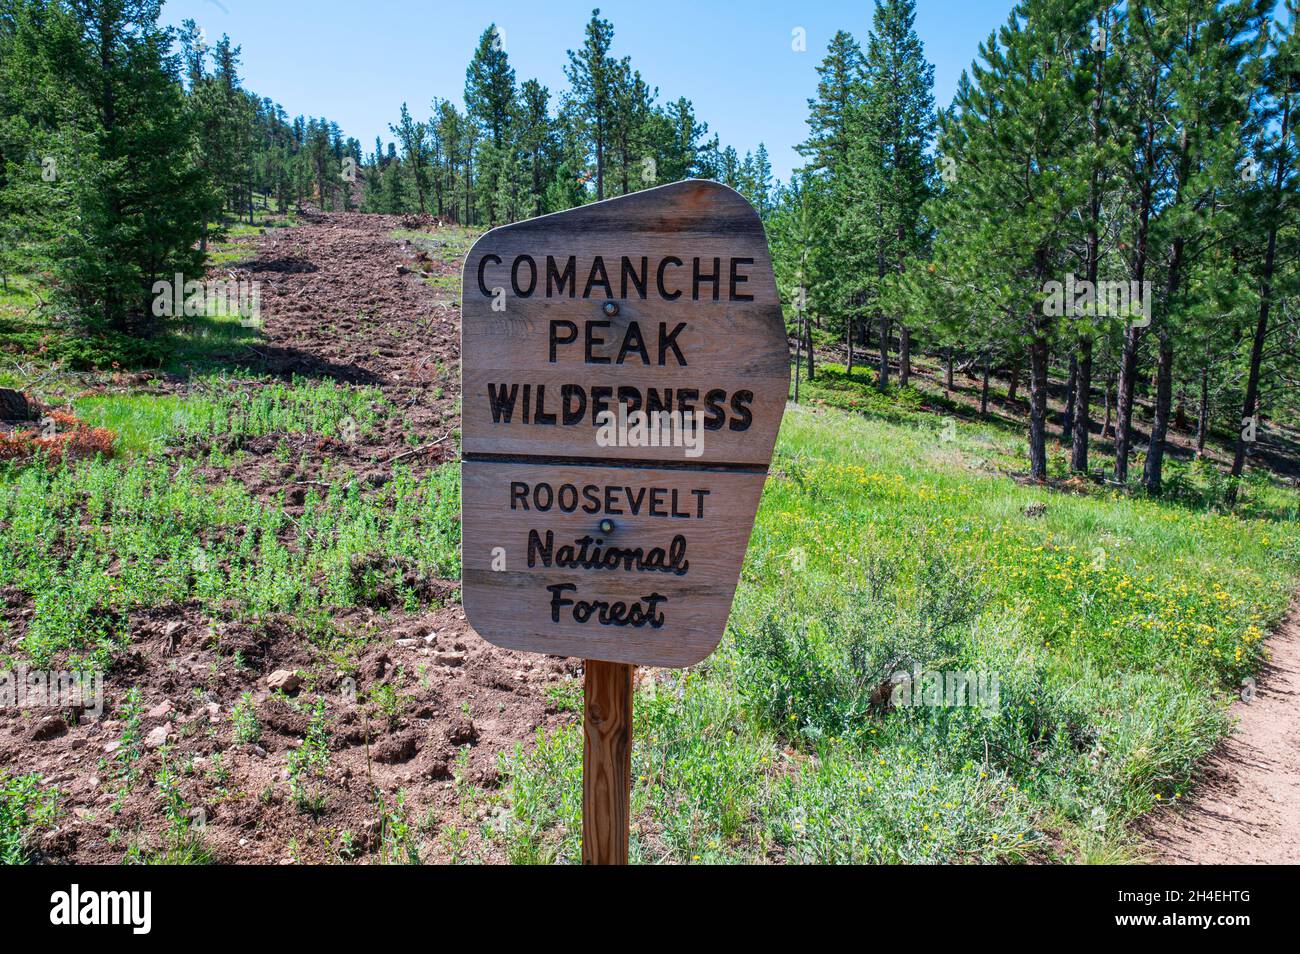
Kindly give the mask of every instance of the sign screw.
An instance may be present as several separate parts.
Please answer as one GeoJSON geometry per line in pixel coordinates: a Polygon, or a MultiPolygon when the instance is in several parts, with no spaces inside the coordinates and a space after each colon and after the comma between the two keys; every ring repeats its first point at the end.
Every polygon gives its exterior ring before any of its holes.
{"type": "Polygon", "coordinates": [[[617,302],[612,301],[608,301],[603,304],[602,308],[605,315],[611,317],[618,315],[619,309],[617,302]]]}
{"type": "Polygon", "coordinates": [[[615,524],[613,520],[608,518],[603,518],[599,524],[599,528],[602,533],[609,534],[613,532],[615,528],[615,524]]]}

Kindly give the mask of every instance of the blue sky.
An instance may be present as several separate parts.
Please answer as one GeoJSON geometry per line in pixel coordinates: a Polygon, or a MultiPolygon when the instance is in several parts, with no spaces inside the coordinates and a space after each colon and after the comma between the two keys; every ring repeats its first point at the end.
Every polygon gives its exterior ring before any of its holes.
{"type": "MultiPolygon", "coordinates": [[[[506,47],[519,80],[536,77],[555,92],[565,87],[566,50],[579,46],[594,3],[565,0],[449,2],[434,0],[373,0],[361,3],[332,0],[168,0],[163,9],[164,22],[174,25],[193,17],[213,42],[226,32],[243,49],[243,73],[247,87],[282,104],[290,114],[326,115],[371,151],[376,134],[390,140],[388,128],[405,100],[416,117],[427,116],[434,96],[462,102],[465,69],[480,34],[493,20],[503,29],[506,47]]],[[[847,29],[865,43],[874,2],[731,2],[727,0],[607,0],[598,6],[615,27],[615,55],[628,55],[664,101],[684,95],[695,102],[697,116],[742,153],[766,142],[775,174],[784,180],[801,161],[793,147],[806,136],[806,100],[815,93],[817,66],[835,29],[847,29]],[[806,30],[807,52],[792,51],[792,30],[806,30]]],[[[918,0],[917,29],[935,69],[936,103],[946,105],[980,41],[1005,20],[1014,0],[918,0]]]]}

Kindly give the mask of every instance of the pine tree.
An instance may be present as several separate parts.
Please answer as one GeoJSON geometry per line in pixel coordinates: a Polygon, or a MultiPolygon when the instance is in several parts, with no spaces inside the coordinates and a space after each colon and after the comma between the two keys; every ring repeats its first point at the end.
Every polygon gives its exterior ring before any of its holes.
{"type": "Polygon", "coordinates": [[[671,131],[670,137],[666,143],[663,159],[659,166],[659,180],[665,182],[677,181],[697,176],[700,172],[701,141],[708,135],[709,125],[696,119],[692,102],[684,97],[680,97],[665,108],[664,112],[671,131]]]}
{"type": "MultiPolygon", "coordinates": [[[[913,0],[878,0],[863,66],[860,98],[850,103],[847,118],[852,137],[843,165],[839,194],[845,206],[838,237],[842,255],[855,261],[860,281],[841,292],[847,321],[862,300],[876,302],[881,329],[880,382],[883,387],[888,375],[887,353],[892,319],[880,307],[888,285],[904,272],[910,259],[924,252],[930,236],[921,210],[929,196],[932,171],[928,150],[934,134],[933,72],[914,29],[915,9],[913,0]],[[874,272],[875,284],[865,286],[861,278],[874,272]],[[870,266],[867,256],[874,256],[874,270],[870,266]]],[[[910,372],[910,331],[899,321],[899,384],[906,387],[910,372]]]]}
{"type": "Polygon", "coordinates": [[[1026,0],[1015,8],[1007,24],[980,47],[980,59],[960,84],[953,110],[944,118],[939,154],[951,163],[942,198],[930,208],[937,226],[934,265],[955,294],[965,295],[987,328],[983,338],[1027,351],[1030,368],[1029,448],[1031,477],[1046,480],[1047,390],[1051,346],[1060,316],[1044,303],[1042,291],[1063,265],[1066,241],[1062,227],[1077,203],[1075,178],[1065,171],[1075,158],[1084,126],[1072,93],[1074,59],[1086,12],[1051,0],[1026,0]]]}
{"type": "Polygon", "coordinates": [[[829,44],[827,54],[817,69],[820,78],[816,98],[808,100],[810,137],[796,148],[809,162],[809,168],[831,176],[839,175],[847,159],[853,136],[852,115],[862,95],[863,62],[861,49],[850,33],[840,30],[835,34],[829,44]]]}
{"type": "Polygon", "coordinates": [[[626,58],[620,62],[616,74],[613,121],[610,132],[611,143],[616,159],[620,185],[620,195],[644,187],[643,173],[649,168],[644,160],[651,157],[647,137],[657,91],[650,88],[638,71],[631,68],[630,62],[626,58]]]}
{"type": "Polygon", "coordinates": [[[610,132],[616,121],[614,114],[617,108],[615,93],[619,64],[609,53],[613,40],[613,24],[599,17],[600,9],[595,9],[587,26],[585,42],[578,51],[568,51],[569,64],[565,71],[571,85],[573,101],[584,124],[594,155],[597,200],[604,200],[607,154],[610,132]]]}
{"type": "Polygon", "coordinates": [[[496,148],[501,148],[510,140],[512,120],[515,114],[515,72],[511,65],[495,23],[484,30],[466,72],[465,103],[468,114],[483,130],[489,143],[496,148]]]}
{"type": "Polygon", "coordinates": [[[545,189],[553,175],[555,144],[555,133],[548,109],[550,93],[548,89],[535,79],[529,79],[521,85],[519,101],[518,134],[519,148],[527,170],[530,197],[529,216],[542,215],[545,207],[545,189]]]}
{"type": "MultiPolygon", "coordinates": [[[[1296,248],[1300,201],[1300,82],[1300,5],[1294,0],[1286,0],[1288,22],[1278,25],[1270,38],[1262,75],[1263,99],[1257,109],[1255,154],[1247,157],[1252,176],[1245,177],[1263,185],[1249,194],[1246,217],[1262,231],[1262,253],[1255,268],[1258,298],[1255,326],[1252,334],[1240,420],[1235,423],[1236,436],[1230,475],[1238,479],[1243,473],[1252,431],[1258,428],[1259,404],[1265,349],[1270,332],[1270,321],[1276,301],[1300,291],[1296,255],[1279,251],[1279,238],[1296,248]]],[[[1280,348],[1288,361],[1300,363],[1300,351],[1280,348]]],[[[1238,490],[1235,480],[1228,489],[1230,503],[1236,500],[1238,490]]]]}
{"type": "Polygon", "coordinates": [[[157,330],[151,307],[154,282],[178,273],[196,277],[202,274],[202,254],[199,250],[203,212],[211,200],[202,170],[194,162],[194,124],[184,105],[180,58],[170,52],[170,35],[158,26],[159,3],[146,0],[82,0],[70,10],[79,35],[75,43],[58,42],[71,38],[65,13],[51,13],[58,29],[27,38],[55,92],[77,108],[61,141],[77,143],[77,155],[55,156],[67,177],[63,194],[72,215],[65,220],[66,236],[49,248],[59,296],[92,325],[143,337],[157,330]]]}
{"type": "Polygon", "coordinates": [[[406,103],[402,103],[399,124],[389,126],[401,145],[403,163],[415,186],[419,211],[422,215],[427,210],[426,199],[429,188],[428,156],[429,146],[426,124],[413,120],[406,103]]]}

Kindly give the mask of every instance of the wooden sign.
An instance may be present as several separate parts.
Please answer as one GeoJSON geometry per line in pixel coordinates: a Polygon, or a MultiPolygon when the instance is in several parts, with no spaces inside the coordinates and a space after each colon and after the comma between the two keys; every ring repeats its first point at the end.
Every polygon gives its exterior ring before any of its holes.
{"type": "Polygon", "coordinates": [[[788,351],[784,325],[761,221],[743,196],[716,182],[686,181],[491,230],[474,245],[464,266],[462,308],[462,521],[463,599],[468,621],[484,638],[502,647],[634,664],[684,667],[712,653],[725,626],[788,391],[788,351]]]}
{"type": "Polygon", "coordinates": [[[761,221],[744,197],[717,182],[686,181],[495,229],[475,243],[464,266],[462,304],[462,596],[468,622],[484,639],[506,648],[585,658],[583,859],[595,863],[626,863],[628,847],[633,664],[686,667],[711,654],[724,630],[787,396],[789,356],[783,318],[761,221]]]}

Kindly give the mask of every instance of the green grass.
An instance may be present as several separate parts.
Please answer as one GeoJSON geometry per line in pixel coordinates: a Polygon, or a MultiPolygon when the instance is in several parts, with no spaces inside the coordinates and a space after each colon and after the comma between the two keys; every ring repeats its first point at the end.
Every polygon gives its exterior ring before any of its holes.
{"type": "Polygon", "coordinates": [[[481,230],[452,225],[431,230],[420,230],[398,229],[389,233],[390,237],[400,241],[406,239],[429,252],[435,260],[454,262],[462,261],[477,238],[482,234],[481,230]]]}
{"type": "MultiPolygon", "coordinates": [[[[1090,485],[1068,494],[1019,484],[1006,475],[1024,471],[1025,435],[1007,420],[970,421],[968,410],[910,388],[876,392],[870,375],[822,365],[783,425],[726,635],[714,656],[686,673],[664,672],[636,697],[632,853],[641,862],[996,862],[1040,859],[1125,860],[1138,856],[1132,822],[1163,801],[1183,797],[1201,761],[1227,730],[1226,704],[1265,660],[1263,641],[1300,578],[1300,497],[1264,474],[1249,477],[1234,513],[1225,512],[1225,483],[1210,466],[1170,462],[1167,497],[1156,501],[1090,485]],[[997,676],[997,705],[885,708],[879,686],[912,666],[997,676]]],[[[418,609],[434,599],[432,582],[459,576],[459,483],[454,464],[421,475],[402,467],[377,491],[335,477],[328,460],[307,486],[300,516],[217,474],[238,463],[249,439],[280,435],[274,470],[292,462],[291,437],[363,442],[400,411],[374,390],[312,379],[228,378],[230,354],[258,337],[234,317],[206,316],[181,323],[166,350],[168,366],[194,372],[186,395],[99,394],[77,397],[75,382],[45,381],[86,421],[119,433],[117,459],[0,471],[0,585],[34,610],[12,662],[112,668],[127,648],[131,612],[191,600],[202,609],[219,652],[231,627],[287,626],[336,670],[352,666],[357,649],[330,622],[340,608],[418,609]],[[165,459],[156,452],[169,445],[188,449],[187,458],[165,459]]],[[[490,836],[517,862],[576,861],[580,854],[581,730],[571,724],[502,759],[505,823],[490,836]]],[[[0,778],[0,847],[6,860],[27,860],[33,836],[53,818],[58,798],[31,776],[0,778]]],[[[132,860],[182,863],[208,860],[202,841],[189,837],[172,774],[153,780],[174,824],[168,845],[138,848],[132,860]]],[[[58,353],[45,329],[12,326],[35,299],[19,280],[0,301],[0,347],[14,356],[50,344],[35,369],[58,353]]],[[[475,237],[468,229],[397,233],[443,257],[463,255],[475,237]]],[[[383,854],[399,861],[419,856],[398,805],[383,854]]],[[[304,756],[297,773],[304,811],[319,810],[318,763],[304,756]]],[[[580,685],[566,681],[547,690],[557,709],[580,712],[580,685]]],[[[0,379],[25,381],[33,369],[10,360],[0,379]]],[[[138,714],[127,722],[125,754],[138,751],[138,714]]],[[[1052,475],[1066,477],[1064,450],[1051,447],[1052,475]]],[[[380,713],[398,711],[397,694],[373,700],[380,713]]],[[[231,254],[252,232],[231,228],[231,254]]],[[[256,713],[249,709],[242,733],[256,737],[256,713]]]]}
{"type": "Polygon", "coordinates": [[[182,396],[137,394],[115,394],[79,397],[72,401],[74,413],[89,425],[110,428],[117,436],[117,450],[133,454],[143,454],[159,449],[164,442],[179,433],[178,422],[185,419],[186,409],[191,402],[182,396]]]}
{"type": "Polygon", "coordinates": [[[197,599],[211,619],[256,621],[263,614],[291,614],[304,635],[329,643],[331,609],[359,605],[414,608],[424,601],[433,581],[458,575],[459,502],[457,469],[450,465],[419,477],[399,467],[384,488],[364,495],[355,483],[329,483],[328,471],[320,476],[329,487],[310,486],[301,516],[291,517],[275,502],[263,502],[236,481],[214,482],[202,476],[196,463],[134,458],[126,460],[98,460],[52,470],[33,466],[9,475],[0,490],[0,586],[12,586],[32,600],[34,616],[20,643],[24,658],[42,666],[61,659],[72,665],[111,666],[128,642],[127,618],[131,610],[197,599]]]}
{"type": "Polygon", "coordinates": [[[38,774],[14,776],[0,769],[0,865],[23,864],[29,860],[32,839],[38,831],[53,824],[58,815],[58,792],[54,788],[42,788],[38,774]]]}
{"type": "MultiPolygon", "coordinates": [[[[418,248],[428,252],[435,262],[462,262],[477,238],[483,233],[479,230],[456,226],[448,226],[432,230],[416,230],[402,229],[391,231],[389,235],[392,239],[409,241],[418,248]]],[[[432,273],[425,276],[425,281],[434,287],[447,293],[458,300],[461,289],[461,274],[458,267],[450,271],[432,273]]]]}
{"type": "MultiPolygon", "coordinates": [[[[1224,706],[1264,659],[1263,636],[1283,612],[1300,573],[1300,533],[1291,517],[1297,500],[1272,487],[1251,518],[1190,507],[1185,500],[1155,501],[1107,493],[1078,496],[1018,485],[997,472],[1016,439],[996,425],[941,424],[932,414],[904,424],[796,407],[787,413],[727,633],[717,653],[702,665],[637,695],[634,758],[634,857],[642,861],[984,862],[1036,858],[1121,860],[1135,855],[1132,821],[1162,801],[1183,797],[1199,763],[1227,730],[1224,706]],[[885,709],[871,700],[871,690],[908,663],[997,675],[997,707],[931,706],[885,709]]],[[[513,861],[577,860],[579,849],[581,735],[573,726],[504,761],[509,822],[500,838],[513,861]]]]}
{"type": "MultiPolygon", "coordinates": [[[[241,218],[236,219],[228,215],[222,224],[220,232],[209,242],[208,261],[210,266],[218,267],[242,262],[249,258],[254,249],[254,240],[270,228],[289,227],[297,224],[298,218],[294,211],[278,212],[255,205],[253,223],[249,224],[246,211],[241,218]]],[[[259,204],[263,197],[259,194],[254,200],[259,204]]]]}
{"type": "MultiPolygon", "coordinates": [[[[206,371],[231,366],[232,355],[245,361],[252,355],[241,355],[240,347],[257,343],[258,329],[236,315],[215,314],[171,320],[161,335],[147,341],[108,331],[93,332],[54,319],[55,307],[35,307],[50,294],[35,275],[8,275],[0,286],[0,387],[24,387],[38,374],[58,362],[66,370],[78,371],[120,368],[206,371]]],[[[248,261],[255,253],[256,239],[268,229],[294,226],[298,220],[294,212],[277,212],[256,208],[253,224],[227,217],[214,232],[208,247],[207,265],[223,278],[226,267],[248,261]]]]}
{"type": "Polygon", "coordinates": [[[193,393],[186,395],[104,394],[76,398],[73,402],[75,413],[89,425],[111,428],[118,436],[118,449],[139,454],[155,450],[168,443],[225,438],[237,444],[242,439],[276,433],[288,435],[307,434],[352,442],[372,436],[382,418],[397,411],[376,388],[350,387],[328,380],[295,377],[287,382],[272,378],[241,378],[236,382],[218,374],[195,380],[193,393]]]}

